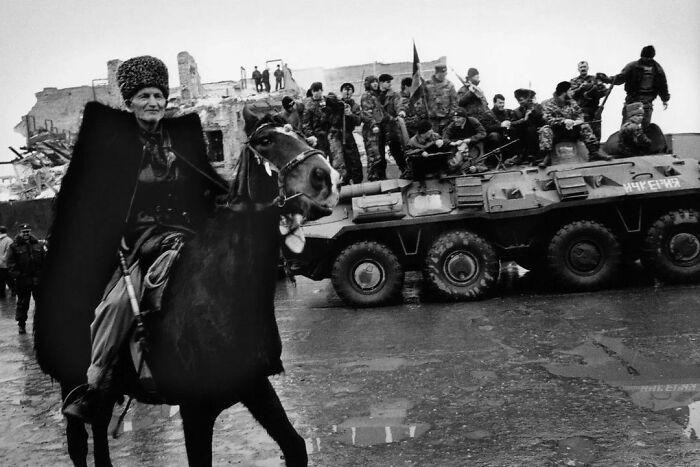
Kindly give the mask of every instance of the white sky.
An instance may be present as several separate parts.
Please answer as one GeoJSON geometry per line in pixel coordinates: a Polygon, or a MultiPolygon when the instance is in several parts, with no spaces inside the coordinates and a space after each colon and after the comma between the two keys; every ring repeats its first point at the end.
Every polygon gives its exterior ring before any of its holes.
{"type": "MultiPolygon", "coordinates": [[[[4,97],[0,115],[0,160],[13,158],[6,146],[21,146],[24,140],[11,130],[36,101],[34,94],[46,87],[63,88],[90,84],[94,78],[107,78],[107,60],[149,54],[163,59],[170,69],[171,86],[178,86],[176,53],[186,50],[195,58],[203,83],[238,78],[243,65],[251,72],[253,65],[264,66],[264,60],[282,58],[293,69],[412,60],[412,38],[416,41],[420,58],[426,62],[446,54],[449,65],[463,75],[470,66],[480,69],[482,86],[489,99],[496,93],[505,94],[508,107],[514,107],[513,89],[530,86],[537,91],[540,101],[550,96],[557,82],[575,77],[577,61],[587,59],[593,72],[618,73],[627,62],[638,59],[641,48],[652,43],[668,76],[671,98],[669,110],[663,111],[658,99],[653,119],[666,132],[700,132],[700,1],[694,0],[357,0],[263,0],[242,2],[233,0],[79,0],[46,1],[34,0],[0,0],[0,82],[4,97]]],[[[605,108],[603,138],[618,128],[624,89],[616,86],[605,108]]],[[[459,87],[456,77],[449,77],[459,87]]]]}

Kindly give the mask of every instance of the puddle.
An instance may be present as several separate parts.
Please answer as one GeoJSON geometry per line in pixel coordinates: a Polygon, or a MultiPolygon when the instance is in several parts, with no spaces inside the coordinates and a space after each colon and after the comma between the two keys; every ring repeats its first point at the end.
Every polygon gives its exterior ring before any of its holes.
{"type": "Polygon", "coordinates": [[[622,340],[595,334],[585,343],[564,353],[582,357],[583,364],[560,365],[556,364],[545,365],[546,370],[553,374],[566,377],[588,377],[600,380],[624,390],[635,404],[653,411],[665,413],[684,427],[683,433],[690,439],[697,439],[700,434],[700,367],[689,363],[679,362],[660,362],[649,359],[623,345],[622,340]]]}
{"type": "Polygon", "coordinates": [[[370,415],[366,417],[357,417],[349,418],[339,425],[333,425],[333,431],[337,439],[346,444],[356,446],[368,446],[398,442],[420,436],[431,428],[430,424],[406,421],[408,410],[413,406],[406,398],[393,401],[385,402],[370,407],[370,415]]]}

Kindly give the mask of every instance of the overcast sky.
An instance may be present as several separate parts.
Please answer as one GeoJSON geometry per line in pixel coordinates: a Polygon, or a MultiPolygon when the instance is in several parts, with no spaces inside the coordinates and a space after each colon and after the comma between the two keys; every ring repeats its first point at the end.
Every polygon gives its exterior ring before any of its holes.
{"type": "MultiPolygon", "coordinates": [[[[20,146],[23,140],[12,129],[36,101],[34,94],[46,87],[70,87],[90,84],[93,78],[107,78],[107,60],[149,54],[163,59],[170,69],[171,86],[178,86],[176,53],[187,50],[195,58],[203,83],[238,78],[240,66],[264,65],[265,60],[281,58],[293,69],[321,66],[326,67],[374,62],[411,61],[413,38],[422,60],[429,61],[446,54],[449,65],[464,75],[468,67],[476,67],[481,73],[482,87],[489,97],[498,92],[506,95],[508,107],[514,107],[513,89],[532,86],[541,101],[550,96],[557,82],[575,77],[578,60],[589,60],[592,72],[618,73],[627,62],[638,59],[641,48],[652,43],[668,76],[671,99],[667,112],[657,103],[653,119],[666,132],[700,132],[700,26],[700,1],[694,0],[445,0],[439,1],[417,0],[265,0],[240,2],[232,0],[64,0],[60,1],[0,0],[0,82],[5,96],[0,114],[0,159],[11,158],[7,145],[20,146]]],[[[623,88],[615,87],[604,113],[603,137],[619,128],[623,88]]]]}

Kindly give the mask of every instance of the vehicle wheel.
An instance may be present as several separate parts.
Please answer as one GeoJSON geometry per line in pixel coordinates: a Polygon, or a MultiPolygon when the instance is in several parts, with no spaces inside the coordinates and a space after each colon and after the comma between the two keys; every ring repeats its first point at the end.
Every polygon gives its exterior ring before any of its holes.
{"type": "Polygon", "coordinates": [[[574,290],[589,290],[601,287],[611,283],[620,267],[622,260],[622,254],[620,245],[614,234],[606,226],[594,221],[576,221],[562,227],[553,237],[548,246],[546,259],[547,269],[552,278],[559,286],[574,290]]]}
{"type": "Polygon", "coordinates": [[[387,247],[383,244],[371,241],[362,241],[350,245],[343,249],[334,262],[331,275],[332,283],[338,295],[348,304],[360,307],[380,306],[395,301],[401,294],[404,281],[404,273],[401,265],[396,255],[387,247]]]}
{"type": "Polygon", "coordinates": [[[690,209],[682,209],[668,212],[655,221],[648,230],[643,242],[642,253],[642,262],[646,268],[661,279],[671,282],[688,282],[700,279],[700,223],[698,211],[690,209]]]}
{"type": "Polygon", "coordinates": [[[465,231],[457,230],[441,234],[435,239],[426,254],[423,273],[429,291],[439,298],[449,300],[455,300],[477,299],[485,296],[497,281],[500,268],[499,262],[494,249],[488,242],[479,235],[465,231]]]}

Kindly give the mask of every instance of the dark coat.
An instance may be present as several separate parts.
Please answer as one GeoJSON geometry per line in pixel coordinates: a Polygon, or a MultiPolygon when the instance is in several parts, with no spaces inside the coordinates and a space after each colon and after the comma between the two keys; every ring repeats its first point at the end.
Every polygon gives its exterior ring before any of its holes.
{"type": "MultiPolygon", "coordinates": [[[[143,149],[136,120],[132,114],[92,102],[86,105],[77,142],[56,203],[50,234],[51,247],[47,255],[38,292],[34,324],[36,354],[42,370],[61,381],[81,381],[89,364],[90,352],[90,323],[105,286],[116,267],[116,254],[125,226],[125,220],[136,183],[143,149]]],[[[196,113],[162,121],[170,136],[173,150],[218,183],[225,184],[208,162],[201,124],[196,113]]],[[[182,174],[193,181],[184,201],[193,210],[192,214],[201,220],[214,210],[214,196],[222,189],[183,163],[182,174]]]]}
{"type": "Polygon", "coordinates": [[[43,247],[39,242],[36,237],[30,235],[27,240],[20,234],[15,238],[14,242],[10,245],[7,260],[7,264],[10,275],[15,281],[16,287],[29,287],[37,285],[45,253],[43,247]]]}
{"type": "Polygon", "coordinates": [[[666,75],[663,69],[659,63],[652,59],[639,58],[639,60],[628,63],[623,69],[620,74],[614,78],[614,85],[625,83],[624,87],[628,97],[626,102],[633,102],[639,100],[640,92],[640,87],[643,76],[643,66],[651,66],[654,79],[652,94],[654,98],[658,95],[663,102],[668,102],[670,98],[666,75]]]}

